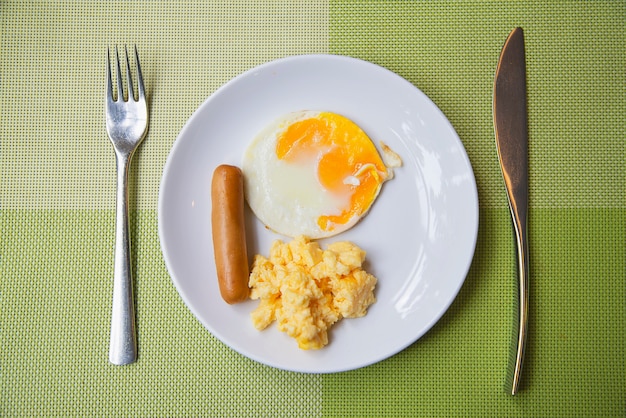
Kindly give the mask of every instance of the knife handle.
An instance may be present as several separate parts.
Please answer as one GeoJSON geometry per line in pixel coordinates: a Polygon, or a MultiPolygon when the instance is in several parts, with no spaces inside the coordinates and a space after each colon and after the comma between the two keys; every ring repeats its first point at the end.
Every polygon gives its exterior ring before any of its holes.
{"type": "Polygon", "coordinates": [[[514,317],[514,330],[509,363],[509,372],[507,376],[507,389],[511,395],[515,395],[519,390],[525,349],[527,337],[528,325],[529,283],[529,258],[527,232],[527,207],[521,208],[511,201],[511,211],[515,233],[517,254],[518,270],[518,286],[516,290],[517,294],[514,300],[518,303],[514,308],[515,312],[514,317]]]}

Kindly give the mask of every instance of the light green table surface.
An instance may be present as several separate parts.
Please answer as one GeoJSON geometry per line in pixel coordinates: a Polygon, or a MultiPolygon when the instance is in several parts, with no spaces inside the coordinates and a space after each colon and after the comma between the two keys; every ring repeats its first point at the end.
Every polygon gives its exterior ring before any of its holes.
{"type": "Polygon", "coordinates": [[[603,416],[626,416],[626,3],[622,1],[274,1],[270,0],[135,2],[22,2],[5,0],[1,4],[0,96],[1,230],[0,413],[4,416],[398,416],[603,416]],[[474,168],[480,200],[480,225],[476,253],[464,286],[449,311],[425,336],[400,353],[380,363],[359,370],[331,375],[298,374],[269,368],[231,351],[201,326],[179,297],[164,266],[157,230],[157,195],[163,167],[177,134],[193,111],[222,84],[249,68],[282,56],[328,52],[366,59],[394,71],[421,89],[443,110],[461,138],[474,168]],[[151,130],[134,158],[131,174],[132,231],[140,358],[129,367],[110,366],[107,359],[113,265],[115,182],[113,151],[105,135],[102,103],[106,46],[138,44],[151,105],[151,130]],[[530,151],[530,333],[522,392],[514,398],[503,392],[512,323],[515,259],[511,225],[494,143],[491,104],[494,71],[502,44],[511,29],[522,25],[526,35],[530,151]]]}

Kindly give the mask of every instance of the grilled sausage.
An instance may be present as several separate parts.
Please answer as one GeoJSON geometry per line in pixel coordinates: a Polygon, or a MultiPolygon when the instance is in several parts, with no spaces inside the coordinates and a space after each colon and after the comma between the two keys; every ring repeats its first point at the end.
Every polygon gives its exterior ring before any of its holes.
{"type": "Polygon", "coordinates": [[[227,303],[232,304],[247,300],[249,293],[249,269],[246,244],[244,216],[243,174],[237,166],[221,165],[214,170],[212,181],[212,234],[217,274],[221,296],[227,303]]]}

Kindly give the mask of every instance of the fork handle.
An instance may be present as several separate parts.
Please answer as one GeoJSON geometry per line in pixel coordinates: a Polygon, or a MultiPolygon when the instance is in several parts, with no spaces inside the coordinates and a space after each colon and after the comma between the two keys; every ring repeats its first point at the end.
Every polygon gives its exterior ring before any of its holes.
{"type": "Polygon", "coordinates": [[[128,171],[132,154],[116,152],[117,177],[116,222],[115,251],[114,278],[109,360],[113,365],[125,365],[135,362],[137,357],[137,348],[133,291],[130,250],[128,195],[128,171]]]}

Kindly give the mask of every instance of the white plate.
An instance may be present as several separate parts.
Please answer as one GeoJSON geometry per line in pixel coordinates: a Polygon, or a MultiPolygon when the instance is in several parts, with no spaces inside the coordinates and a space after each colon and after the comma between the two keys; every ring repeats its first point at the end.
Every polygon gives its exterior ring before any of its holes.
{"type": "MultiPolygon", "coordinates": [[[[433,326],[449,307],[463,284],[474,253],[478,227],[478,198],[473,171],[458,135],[441,111],[419,90],[403,78],[379,66],[352,58],[328,55],[307,55],[286,58],[264,64],[235,78],[220,88],[199,107],[181,131],[166,162],[160,188],[158,221],[161,244],[167,268],[182,299],[197,318],[213,335],[241,354],[269,366],[298,372],[329,373],[359,368],[392,356],[417,340],[433,326]],[[330,330],[330,345],[315,351],[300,350],[293,339],[278,331],[275,324],[263,331],[256,331],[248,315],[259,304],[255,300],[232,306],[222,301],[219,293],[214,264],[210,217],[210,185],[214,167],[224,163],[240,166],[244,150],[256,134],[267,124],[282,114],[305,109],[333,111],[352,119],[378,144],[381,139],[402,157],[404,166],[395,170],[396,178],[386,183],[367,216],[350,231],[321,242],[323,248],[328,241],[351,240],[367,251],[367,269],[378,278],[376,293],[377,301],[363,318],[342,320],[330,330]]],[[[248,210],[247,219],[250,259],[256,252],[267,256],[272,241],[281,237],[267,230],[248,210]]]]}

